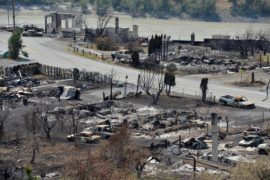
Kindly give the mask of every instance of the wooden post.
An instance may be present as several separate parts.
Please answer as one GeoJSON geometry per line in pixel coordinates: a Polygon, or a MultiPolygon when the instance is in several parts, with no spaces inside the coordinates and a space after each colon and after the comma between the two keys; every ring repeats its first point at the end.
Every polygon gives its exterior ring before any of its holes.
{"type": "Polygon", "coordinates": [[[228,134],[229,130],[229,119],[227,115],[226,117],[226,131],[228,134]]]}
{"type": "Polygon", "coordinates": [[[124,96],[126,99],[127,95],[127,84],[128,76],[126,76],[125,85],[124,89],[125,87],[124,92],[124,96]]]}
{"type": "Polygon", "coordinates": [[[0,96],[0,110],[3,110],[3,103],[2,96],[0,96]]]}
{"type": "Polygon", "coordinates": [[[262,54],[260,52],[260,60],[259,58],[260,62],[260,69],[262,69],[262,54]]]}
{"type": "Polygon", "coordinates": [[[57,78],[57,67],[54,67],[54,77],[57,78]]]}
{"type": "Polygon", "coordinates": [[[263,113],[263,124],[264,126],[265,119],[264,110],[263,113]]]}
{"type": "Polygon", "coordinates": [[[137,82],[136,95],[137,97],[139,88],[140,82],[140,73],[138,76],[137,82]]]}
{"type": "Polygon", "coordinates": [[[185,109],[185,104],[184,95],[185,97],[184,88],[183,90],[182,97],[182,101],[183,109],[185,109]]]}
{"type": "Polygon", "coordinates": [[[103,101],[105,101],[105,93],[103,91],[103,101]]]}
{"type": "Polygon", "coordinates": [[[251,118],[249,113],[249,129],[251,125],[251,118]]]}
{"type": "Polygon", "coordinates": [[[181,139],[181,135],[179,135],[179,148],[181,149],[182,148],[181,139]]]}
{"type": "Polygon", "coordinates": [[[251,83],[254,83],[255,81],[255,72],[253,70],[252,74],[251,83]]]}
{"type": "Polygon", "coordinates": [[[267,134],[269,137],[269,132],[270,128],[269,130],[270,124],[268,121],[267,130],[267,134]]]}

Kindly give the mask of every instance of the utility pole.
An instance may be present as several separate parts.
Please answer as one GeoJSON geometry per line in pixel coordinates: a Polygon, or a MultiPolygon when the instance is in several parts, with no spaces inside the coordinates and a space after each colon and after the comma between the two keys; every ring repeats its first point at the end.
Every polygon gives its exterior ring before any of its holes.
{"type": "Polygon", "coordinates": [[[128,76],[126,76],[124,88],[124,98],[127,98],[127,82],[128,76]]]}
{"type": "Polygon", "coordinates": [[[9,27],[9,1],[7,1],[7,11],[8,15],[7,13],[8,23],[8,29],[9,27]]]}
{"type": "Polygon", "coordinates": [[[13,27],[15,30],[16,25],[15,20],[15,0],[12,0],[13,12],[13,27]]]}
{"type": "Polygon", "coordinates": [[[212,131],[211,129],[212,133],[212,161],[216,163],[218,162],[218,127],[217,125],[218,121],[217,117],[217,113],[212,113],[211,116],[211,125],[212,131]]]}

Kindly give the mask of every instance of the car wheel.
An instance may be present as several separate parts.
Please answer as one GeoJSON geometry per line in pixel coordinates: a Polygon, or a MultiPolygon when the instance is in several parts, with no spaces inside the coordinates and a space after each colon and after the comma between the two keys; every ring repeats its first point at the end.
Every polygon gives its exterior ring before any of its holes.
{"type": "Polygon", "coordinates": [[[227,103],[223,101],[222,103],[221,101],[222,105],[227,106],[227,103]]]}
{"type": "Polygon", "coordinates": [[[258,154],[259,153],[261,155],[268,155],[268,153],[264,150],[259,150],[258,154]]]}

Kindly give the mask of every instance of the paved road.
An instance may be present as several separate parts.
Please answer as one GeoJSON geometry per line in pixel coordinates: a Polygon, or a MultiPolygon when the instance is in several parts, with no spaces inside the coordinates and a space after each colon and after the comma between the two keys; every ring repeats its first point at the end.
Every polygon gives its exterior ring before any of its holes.
{"type": "MultiPolygon", "coordinates": [[[[32,38],[28,37],[23,39],[24,45],[26,45],[26,49],[29,53],[31,59],[49,65],[59,66],[67,68],[72,68],[76,67],[80,69],[84,69],[90,71],[98,71],[102,73],[108,73],[114,68],[118,75],[118,80],[124,80],[126,75],[130,78],[127,80],[131,83],[136,83],[139,70],[131,68],[113,65],[94,60],[90,60],[86,58],[74,55],[71,53],[66,51],[63,42],[57,41],[50,38],[32,38]]],[[[250,90],[242,88],[235,87],[227,85],[220,85],[209,82],[209,95],[211,92],[213,96],[219,97],[226,94],[237,95],[243,95],[247,97],[257,105],[266,108],[270,108],[270,100],[265,102],[261,100],[265,98],[265,93],[255,90],[250,90]]],[[[191,80],[187,78],[177,77],[176,80],[176,85],[173,89],[173,91],[181,93],[184,91],[185,94],[194,95],[199,93],[200,91],[199,87],[200,79],[196,80],[191,80]]],[[[7,42],[10,34],[5,32],[0,32],[0,50],[7,50],[7,42]]]]}

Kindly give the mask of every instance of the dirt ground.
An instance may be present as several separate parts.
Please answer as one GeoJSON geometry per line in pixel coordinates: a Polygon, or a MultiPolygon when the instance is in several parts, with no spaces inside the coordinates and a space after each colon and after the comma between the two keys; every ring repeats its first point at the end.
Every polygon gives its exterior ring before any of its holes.
{"type": "Polygon", "coordinates": [[[246,71],[241,74],[239,71],[239,73],[225,74],[220,73],[218,74],[204,74],[190,75],[184,77],[186,78],[195,79],[199,79],[203,78],[208,77],[210,81],[216,84],[224,84],[232,86],[235,86],[247,89],[257,90],[261,91],[265,91],[265,86],[269,80],[269,74],[264,72],[262,71],[264,70],[255,70],[255,81],[261,82],[263,83],[255,84],[256,85],[248,84],[246,86],[242,85],[240,87],[239,82],[251,82],[251,75],[253,71],[246,71]],[[238,82],[237,83],[237,84],[234,83],[238,82]]]}
{"type": "MultiPolygon", "coordinates": [[[[250,109],[244,109],[234,108],[217,104],[211,105],[204,105],[201,101],[197,99],[177,97],[169,97],[163,94],[160,98],[158,104],[154,107],[161,109],[171,109],[192,111],[196,111],[200,114],[205,116],[210,117],[211,113],[216,112],[222,119],[220,123],[223,127],[225,124],[225,119],[227,115],[230,120],[230,124],[236,127],[245,125],[247,126],[252,125],[261,126],[264,121],[264,126],[270,123],[270,112],[260,108],[250,109]]],[[[120,101],[122,102],[132,104],[136,107],[151,106],[151,97],[144,95],[134,98],[124,99],[120,101]]]]}

